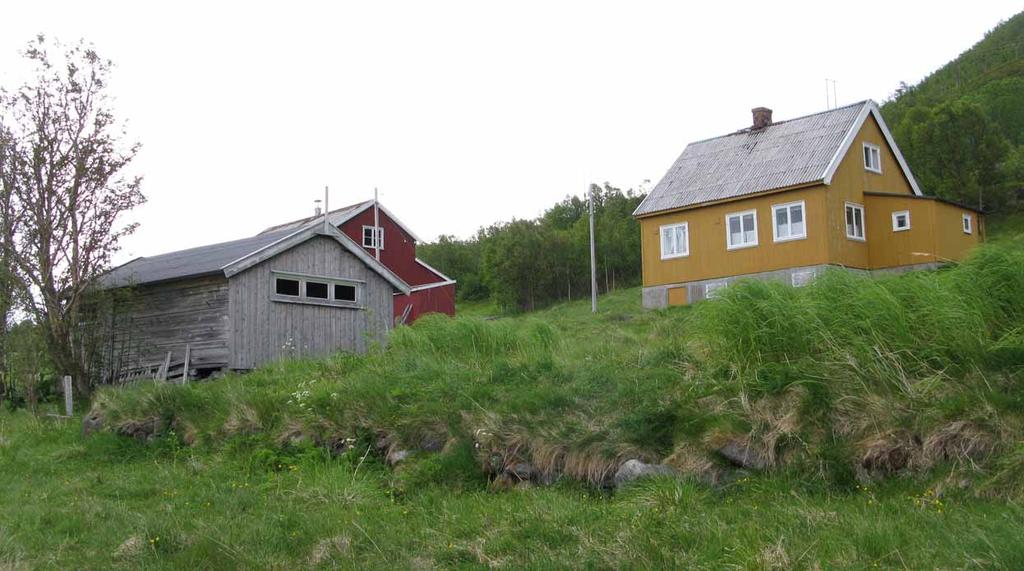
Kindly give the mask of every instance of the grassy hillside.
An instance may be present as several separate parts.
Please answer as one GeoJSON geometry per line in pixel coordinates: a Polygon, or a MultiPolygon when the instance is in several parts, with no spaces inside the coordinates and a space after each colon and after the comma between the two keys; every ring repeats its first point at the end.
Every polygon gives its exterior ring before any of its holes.
{"type": "Polygon", "coordinates": [[[356,568],[432,568],[445,566],[778,568],[973,567],[1020,568],[1024,563],[1024,399],[1024,251],[1009,231],[1005,238],[957,268],[873,281],[838,271],[803,289],[754,282],[729,288],[721,299],[691,307],[644,313],[635,288],[603,297],[598,316],[582,300],[516,318],[433,318],[396,331],[388,348],[367,355],[282,363],[245,375],[187,387],[147,386],[98,394],[92,412],[103,428],[84,440],[76,423],[0,415],[0,512],[0,561],[27,567],[236,567],[317,565],[356,568]],[[616,485],[614,473],[628,458],[668,465],[675,475],[616,485]]]}

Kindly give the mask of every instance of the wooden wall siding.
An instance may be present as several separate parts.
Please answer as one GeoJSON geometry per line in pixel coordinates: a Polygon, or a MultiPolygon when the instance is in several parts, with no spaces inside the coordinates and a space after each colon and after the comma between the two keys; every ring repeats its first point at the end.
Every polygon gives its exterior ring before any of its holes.
{"type": "MultiPolygon", "coordinates": [[[[380,261],[406,283],[413,286],[436,283],[444,280],[416,262],[416,241],[381,210],[379,214],[379,223],[384,229],[384,247],[381,251],[380,261]]],[[[343,224],[339,229],[362,247],[362,225],[372,226],[374,222],[374,209],[370,207],[343,224]]],[[[376,254],[374,248],[364,248],[372,256],[376,254]]]]}
{"type": "Polygon", "coordinates": [[[398,318],[403,314],[407,306],[411,304],[412,308],[405,323],[410,324],[422,315],[433,313],[443,313],[451,316],[455,316],[455,306],[456,288],[455,284],[446,285],[412,292],[410,295],[398,294],[394,295],[394,317],[398,318]]]}
{"type": "Polygon", "coordinates": [[[936,247],[935,251],[941,261],[959,261],[964,259],[976,245],[980,244],[984,239],[985,221],[983,215],[946,203],[934,202],[935,220],[934,224],[936,239],[936,247]],[[965,212],[972,216],[972,234],[965,234],[962,230],[962,216],[965,212]]]}
{"type": "MultiPolygon", "coordinates": [[[[887,144],[875,119],[869,115],[838,167],[827,192],[828,224],[829,231],[827,235],[830,263],[864,269],[870,268],[869,243],[846,238],[845,221],[845,205],[847,201],[865,205],[865,191],[912,195],[913,191],[897,162],[893,151],[887,144]],[[863,142],[877,145],[881,148],[882,175],[864,169],[863,161],[863,142]]],[[[875,232],[870,220],[865,223],[866,235],[875,232]]]]}
{"type": "Polygon", "coordinates": [[[168,352],[172,352],[172,362],[183,361],[186,344],[190,345],[191,368],[221,368],[228,364],[228,281],[223,276],[213,276],[152,285],[140,286],[114,307],[115,333],[109,349],[115,374],[139,367],[145,367],[163,362],[168,352]]]}
{"type": "Polygon", "coordinates": [[[230,281],[230,296],[231,352],[230,367],[236,369],[251,369],[267,362],[290,356],[310,356],[330,354],[339,350],[363,352],[373,340],[384,342],[392,317],[392,286],[331,238],[319,236],[274,257],[232,277],[230,281]],[[272,289],[271,270],[354,279],[366,282],[361,289],[363,309],[275,302],[270,299],[272,289]]]}
{"type": "Polygon", "coordinates": [[[645,286],[661,285],[770,271],[798,266],[811,266],[827,263],[825,195],[825,186],[817,186],[808,188],[770,194],[641,219],[643,282],[645,286]],[[808,238],[778,243],[773,241],[772,206],[801,200],[805,202],[808,238]],[[726,214],[750,210],[757,210],[758,247],[728,250],[725,221],[726,214]],[[688,222],[690,256],[665,260],[660,259],[660,225],[688,222]]]}
{"type": "Polygon", "coordinates": [[[898,195],[888,196],[866,195],[865,200],[865,211],[867,242],[871,270],[910,265],[932,263],[939,261],[936,257],[936,235],[951,229],[936,226],[936,202],[931,200],[922,200],[898,195]],[[892,225],[892,213],[905,210],[910,212],[911,226],[909,230],[894,232],[892,225]]]}

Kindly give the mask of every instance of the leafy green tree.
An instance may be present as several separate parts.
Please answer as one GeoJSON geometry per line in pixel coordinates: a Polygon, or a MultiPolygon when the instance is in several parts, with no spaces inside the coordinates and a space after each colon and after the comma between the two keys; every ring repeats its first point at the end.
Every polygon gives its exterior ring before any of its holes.
{"type": "Polygon", "coordinates": [[[915,175],[927,193],[984,208],[990,203],[998,204],[1005,198],[999,193],[1003,185],[1003,172],[1001,165],[1010,150],[1010,146],[997,125],[991,121],[977,103],[962,99],[939,105],[933,109],[918,108],[910,110],[904,117],[897,130],[899,143],[907,157],[915,175]]]}
{"type": "Polygon", "coordinates": [[[477,239],[461,240],[449,235],[441,235],[436,242],[422,245],[417,248],[417,254],[426,262],[440,271],[457,280],[456,292],[459,299],[466,300],[477,300],[489,298],[490,293],[480,274],[481,242],[477,239]]]}

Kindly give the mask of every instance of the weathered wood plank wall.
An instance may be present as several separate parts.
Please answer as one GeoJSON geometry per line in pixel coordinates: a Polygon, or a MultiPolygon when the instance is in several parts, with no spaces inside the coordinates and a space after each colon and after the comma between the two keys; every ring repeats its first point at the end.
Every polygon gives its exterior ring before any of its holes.
{"type": "Polygon", "coordinates": [[[124,301],[120,301],[115,308],[116,329],[111,341],[110,353],[113,358],[115,373],[123,374],[135,368],[161,364],[170,351],[173,362],[183,361],[186,345],[190,346],[190,368],[220,368],[228,365],[228,280],[221,276],[209,276],[159,284],[139,286],[124,301]]]}
{"type": "Polygon", "coordinates": [[[392,286],[333,239],[319,236],[274,257],[232,277],[229,284],[230,346],[230,367],[234,369],[250,369],[267,362],[290,356],[310,356],[330,354],[339,350],[363,352],[372,341],[384,342],[392,317],[392,286]],[[271,299],[273,285],[271,272],[276,270],[327,277],[363,280],[361,309],[279,302],[271,299]]]}

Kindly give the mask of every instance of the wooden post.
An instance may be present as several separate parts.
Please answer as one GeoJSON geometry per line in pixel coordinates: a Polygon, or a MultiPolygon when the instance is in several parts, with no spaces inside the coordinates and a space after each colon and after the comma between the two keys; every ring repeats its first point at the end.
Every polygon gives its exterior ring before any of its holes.
{"type": "Polygon", "coordinates": [[[593,193],[593,187],[588,182],[589,224],[590,246],[591,276],[591,288],[592,310],[593,314],[597,312],[597,288],[596,265],[595,242],[595,219],[593,193]]]}
{"type": "Polygon", "coordinates": [[[186,346],[182,377],[182,384],[187,384],[189,379],[190,355],[190,346],[188,343],[186,346]]]}
{"type": "Polygon", "coordinates": [[[172,353],[168,352],[162,365],[159,369],[157,373],[157,380],[161,381],[165,381],[167,377],[171,359],[172,353]]]}
{"type": "Polygon", "coordinates": [[[66,416],[73,416],[73,405],[72,382],[72,376],[63,376],[63,385],[66,416]]]}

